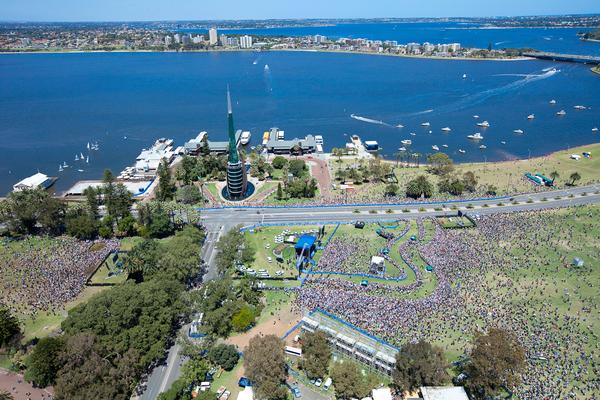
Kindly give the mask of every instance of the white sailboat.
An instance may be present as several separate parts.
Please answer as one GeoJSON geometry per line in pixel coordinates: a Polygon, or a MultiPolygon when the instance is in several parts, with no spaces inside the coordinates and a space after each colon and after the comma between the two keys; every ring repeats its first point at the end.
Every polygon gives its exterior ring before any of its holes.
{"type": "Polygon", "coordinates": [[[63,162],[63,168],[67,168],[70,166],[65,162],[63,162]]]}
{"type": "Polygon", "coordinates": [[[87,148],[88,152],[90,149],[90,144],[91,143],[87,142],[87,148]]]}
{"type": "Polygon", "coordinates": [[[467,78],[467,74],[465,74],[467,73],[463,74],[462,78],[465,79],[467,78]]]}
{"type": "Polygon", "coordinates": [[[86,159],[86,163],[90,164],[89,163],[89,156],[87,156],[86,159]]]}
{"type": "Polygon", "coordinates": [[[75,158],[74,160],[76,161],[79,161],[79,157],[76,153],[75,158]]]}
{"type": "Polygon", "coordinates": [[[433,145],[432,148],[434,151],[438,151],[440,150],[438,146],[437,145],[433,145]]]}
{"type": "Polygon", "coordinates": [[[63,168],[62,164],[59,164],[59,172],[63,172],[63,168]]]}
{"type": "Polygon", "coordinates": [[[84,158],[84,156],[82,152],[80,154],[80,159],[83,160],[84,158]]]}

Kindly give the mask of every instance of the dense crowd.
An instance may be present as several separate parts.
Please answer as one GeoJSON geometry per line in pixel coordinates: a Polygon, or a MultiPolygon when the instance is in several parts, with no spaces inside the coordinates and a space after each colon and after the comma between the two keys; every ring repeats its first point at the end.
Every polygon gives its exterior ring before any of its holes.
{"type": "Polygon", "coordinates": [[[118,249],[119,241],[112,240],[81,241],[66,237],[54,238],[28,238],[0,246],[0,303],[6,304],[15,313],[23,315],[34,315],[40,311],[59,312],[65,303],[75,298],[82,290],[90,273],[94,271],[111,251],[118,249]]]}
{"type": "MultiPolygon", "coordinates": [[[[432,293],[419,295],[419,283],[402,288],[376,284],[365,287],[346,281],[327,279],[308,280],[298,294],[296,305],[300,311],[320,307],[397,345],[422,339],[442,345],[446,350],[464,351],[474,331],[497,326],[513,333],[526,351],[527,365],[522,377],[522,384],[513,389],[519,399],[600,399],[600,383],[597,378],[600,368],[598,321],[599,303],[593,299],[597,294],[598,274],[594,275],[592,267],[578,271],[569,270],[570,259],[566,259],[564,250],[578,251],[589,260],[599,259],[597,237],[593,244],[585,244],[591,232],[599,232],[600,210],[587,208],[573,209],[578,224],[568,223],[556,211],[499,215],[482,218],[477,229],[463,230],[443,230],[438,226],[431,241],[415,243],[405,242],[398,247],[402,255],[410,264],[412,254],[417,254],[429,265],[433,266],[437,285],[432,293]],[[414,291],[414,296],[397,296],[402,291],[414,291]]],[[[426,235],[418,221],[420,239],[426,235]]]]}

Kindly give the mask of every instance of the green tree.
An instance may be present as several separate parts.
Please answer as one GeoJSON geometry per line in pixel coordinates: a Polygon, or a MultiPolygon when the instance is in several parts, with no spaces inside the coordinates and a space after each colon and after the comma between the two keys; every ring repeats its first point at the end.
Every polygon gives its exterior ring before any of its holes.
{"type": "Polygon", "coordinates": [[[423,386],[438,386],[442,385],[448,381],[449,377],[446,371],[448,365],[441,348],[433,346],[427,342],[422,340],[416,343],[408,343],[402,347],[396,358],[396,367],[393,373],[393,384],[401,392],[407,391],[412,392],[423,386]]]}
{"type": "Polygon", "coordinates": [[[384,192],[385,195],[388,196],[396,196],[400,190],[397,184],[393,183],[389,183],[391,184],[386,185],[384,192]]]}
{"type": "Polygon", "coordinates": [[[336,398],[339,399],[364,398],[368,393],[370,389],[367,386],[364,378],[357,364],[351,361],[346,361],[342,363],[337,363],[332,367],[331,376],[335,388],[336,398]]]}
{"type": "Polygon", "coordinates": [[[450,173],[454,168],[452,159],[446,154],[441,152],[437,152],[427,157],[429,165],[429,171],[436,175],[446,175],[450,173]]]}
{"type": "Polygon", "coordinates": [[[117,224],[117,228],[120,236],[134,236],[137,232],[136,221],[134,217],[129,215],[121,219],[117,224]]]}
{"type": "Polygon", "coordinates": [[[470,192],[475,192],[478,184],[477,178],[473,172],[472,171],[468,171],[463,174],[462,181],[464,188],[470,192]]]}
{"type": "Polygon", "coordinates": [[[287,395],[287,391],[283,385],[286,377],[284,346],[283,341],[275,335],[267,335],[265,336],[256,336],[249,340],[249,344],[244,353],[244,365],[246,373],[251,381],[253,382],[257,397],[261,399],[284,399],[287,395]]]}
{"type": "Polygon", "coordinates": [[[59,357],[64,348],[65,344],[63,337],[48,337],[39,340],[30,356],[27,359],[25,363],[27,367],[25,375],[25,379],[29,382],[33,383],[35,387],[45,387],[56,384],[55,383],[57,373],[62,366],[59,357]]]}
{"type": "Polygon", "coordinates": [[[576,181],[578,181],[581,179],[581,175],[577,172],[573,172],[569,177],[571,182],[570,183],[571,186],[574,186],[576,181]]]}
{"type": "Polygon", "coordinates": [[[512,388],[518,385],[520,381],[520,375],[525,365],[525,353],[523,348],[512,334],[499,328],[491,328],[486,334],[476,333],[470,359],[466,367],[466,371],[469,376],[467,386],[476,398],[484,399],[495,394],[504,386],[512,388]]]}
{"type": "Polygon", "coordinates": [[[0,390],[0,400],[14,400],[14,398],[9,392],[4,390],[0,390]]]}
{"type": "Polygon", "coordinates": [[[159,181],[155,191],[156,199],[160,201],[165,201],[173,199],[173,195],[175,190],[175,186],[172,180],[171,172],[168,166],[166,159],[162,159],[157,170],[157,177],[159,181]]]}
{"type": "Polygon", "coordinates": [[[209,370],[209,366],[205,360],[199,357],[193,357],[185,363],[182,369],[182,378],[189,384],[197,384],[205,380],[206,374],[209,370]]]}
{"type": "Polygon", "coordinates": [[[552,179],[552,183],[554,183],[555,180],[560,177],[560,174],[555,170],[550,173],[550,178],[552,179]]]}
{"type": "Polygon", "coordinates": [[[254,308],[247,305],[243,305],[234,315],[233,313],[231,320],[231,324],[234,330],[240,332],[246,331],[253,325],[255,321],[256,315],[254,308]]]}
{"type": "Polygon", "coordinates": [[[289,161],[289,167],[288,165],[289,173],[290,173],[295,177],[299,178],[303,176],[304,176],[305,172],[307,169],[306,163],[302,160],[295,159],[289,161]]]}
{"type": "Polygon", "coordinates": [[[100,202],[99,198],[100,194],[100,190],[96,190],[96,187],[90,186],[85,189],[83,193],[86,199],[86,203],[88,211],[93,218],[96,219],[99,217],[99,206],[100,202]]]}
{"type": "Polygon", "coordinates": [[[277,189],[276,198],[279,200],[283,199],[283,192],[282,187],[280,181],[277,186],[277,189]]]}
{"type": "Polygon", "coordinates": [[[288,163],[287,159],[285,157],[281,156],[275,156],[272,161],[272,166],[276,169],[281,169],[285,167],[288,163]]]}
{"type": "Polygon", "coordinates": [[[160,207],[152,211],[151,216],[150,223],[146,225],[147,231],[149,236],[153,238],[164,238],[173,234],[175,228],[167,212],[160,207]]]}
{"type": "Polygon", "coordinates": [[[40,188],[11,192],[8,196],[4,208],[5,220],[12,231],[19,233],[25,233],[32,234],[37,232],[39,224],[43,232],[51,234],[60,234],[64,227],[66,208],[64,203],[57,199],[50,196],[48,192],[40,188]]]}
{"type": "Polygon", "coordinates": [[[438,188],[440,192],[445,192],[457,196],[461,195],[464,191],[465,188],[463,183],[459,178],[446,176],[438,183],[438,188]]]}
{"type": "Polygon", "coordinates": [[[68,213],[66,220],[66,232],[71,236],[84,240],[89,240],[95,238],[98,234],[98,225],[96,219],[90,214],[83,214],[79,212],[68,213]]]}
{"type": "Polygon", "coordinates": [[[239,360],[239,354],[235,346],[231,345],[223,344],[219,344],[210,348],[208,354],[208,358],[211,362],[220,366],[225,370],[229,371],[233,369],[237,364],[239,360]]]}
{"type": "Polygon", "coordinates": [[[198,187],[193,185],[187,185],[177,189],[176,196],[177,201],[181,203],[188,204],[195,204],[200,203],[203,199],[202,195],[198,187]]]}
{"type": "Polygon", "coordinates": [[[156,271],[158,267],[159,249],[158,243],[151,239],[146,239],[136,244],[135,244],[127,254],[123,261],[123,270],[129,274],[129,276],[139,282],[143,281],[145,276],[151,274],[156,271]]]}
{"type": "Polygon", "coordinates": [[[313,333],[308,332],[303,335],[302,342],[302,347],[303,355],[301,365],[309,379],[323,378],[327,374],[328,368],[331,358],[331,351],[326,334],[322,331],[318,331],[313,333]]]}
{"type": "Polygon", "coordinates": [[[20,328],[19,323],[16,317],[12,315],[9,309],[0,305],[0,348],[4,347],[4,346],[9,344],[13,340],[20,334],[20,328]]]}
{"type": "Polygon", "coordinates": [[[197,159],[191,156],[185,155],[182,159],[178,167],[177,172],[179,178],[185,186],[191,185],[193,181],[197,179],[197,176],[195,172],[197,164],[197,159]]]}
{"type": "Polygon", "coordinates": [[[425,175],[421,175],[416,178],[408,182],[406,188],[406,196],[413,198],[430,198],[433,194],[433,185],[429,181],[425,175]]]}

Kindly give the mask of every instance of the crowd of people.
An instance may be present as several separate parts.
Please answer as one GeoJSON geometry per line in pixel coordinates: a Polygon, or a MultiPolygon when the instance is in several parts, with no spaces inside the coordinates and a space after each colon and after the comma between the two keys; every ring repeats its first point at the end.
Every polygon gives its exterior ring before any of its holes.
{"type": "Polygon", "coordinates": [[[39,311],[60,312],[64,304],[74,299],[82,290],[90,274],[105,260],[109,253],[116,250],[120,243],[116,240],[81,241],[70,237],[48,238],[40,238],[33,237],[0,245],[0,303],[5,304],[14,314],[35,316],[39,311]]]}
{"type": "MultiPolygon", "coordinates": [[[[597,238],[590,244],[589,232],[600,232],[600,209],[578,208],[567,211],[575,215],[567,219],[557,211],[551,211],[497,215],[482,218],[475,229],[445,230],[438,226],[430,241],[402,242],[398,250],[408,263],[415,252],[432,268],[436,281],[435,291],[420,296],[418,282],[405,288],[375,284],[364,287],[348,281],[322,278],[309,280],[298,292],[296,306],[299,311],[321,308],[397,345],[421,339],[437,344],[454,353],[468,350],[469,341],[475,331],[484,331],[490,327],[500,327],[514,334],[526,352],[527,361],[521,384],[512,389],[517,397],[523,399],[599,399],[600,383],[597,378],[600,369],[599,330],[598,314],[600,306],[595,297],[600,278],[591,265],[574,271],[565,254],[577,251],[581,257],[593,260],[599,258],[597,238]],[[407,292],[415,296],[399,296],[395,294],[407,292]]],[[[418,222],[420,239],[426,235],[422,222],[418,222]]]]}

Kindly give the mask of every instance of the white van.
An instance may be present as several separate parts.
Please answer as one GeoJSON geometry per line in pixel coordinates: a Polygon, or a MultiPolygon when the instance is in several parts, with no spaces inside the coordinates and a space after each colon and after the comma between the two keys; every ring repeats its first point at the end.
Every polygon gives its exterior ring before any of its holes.
{"type": "Polygon", "coordinates": [[[332,379],[331,378],[327,378],[324,384],[323,385],[323,389],[327,391],[330,387],[332,383],[332,379]]]}

